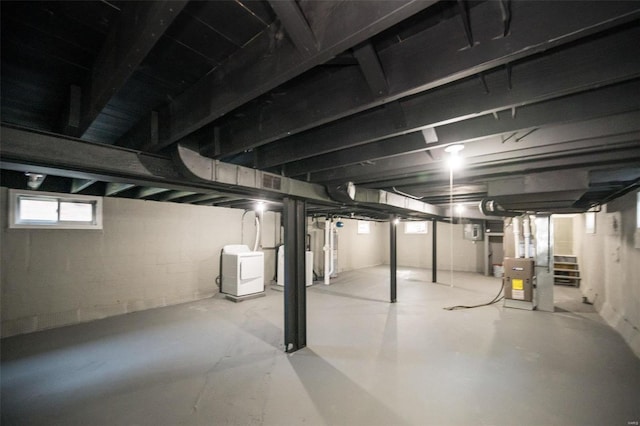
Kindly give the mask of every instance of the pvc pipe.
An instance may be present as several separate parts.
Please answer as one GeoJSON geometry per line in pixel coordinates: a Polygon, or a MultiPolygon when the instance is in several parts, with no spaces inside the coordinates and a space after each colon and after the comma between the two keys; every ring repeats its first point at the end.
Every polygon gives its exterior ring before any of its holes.
{"type": "Polygon", "coordinates": [[[330,271],[329,275],[330,275],[334,274],[335,270],[335,259],[334,255],[335,245],[335,227],[333,223],[333,221],[331,221],[330,238],[330,262],[330,271]]]}
{"type": "Polygon", "coordinates": [[[260,220],[257,214],[256,213],[255,220],[256,230],[256,234],[254,246],[253,251],[257,251],[260,243],[261,231],[261,227],[260,220]]]}
{"type": "Polygon", "coordinates": [[[324,229],[325,233],[325,245],[323,246],[324,256],[324,284],[329,286],[330,282],[330,276],[333,272],[332,249],[332,228],[330,220],[326,220],[324,229]]]}
{"type": "Polygon", "coordinates": [[[514,217],[512,221],[513,230],[514,236],[514,242],[515,248],[514,257],[519,259],[520,255],[519,247],[520,241],[520,221],[519,217],[514,217]]]}
{"type": "Polygon", "coordinates": [[[528,215],[525,215],[523,221],[524,248],[524,257],[526,258],[530,258],[531,256],[530,250],[531,234],[530,219],[528,215]]]}

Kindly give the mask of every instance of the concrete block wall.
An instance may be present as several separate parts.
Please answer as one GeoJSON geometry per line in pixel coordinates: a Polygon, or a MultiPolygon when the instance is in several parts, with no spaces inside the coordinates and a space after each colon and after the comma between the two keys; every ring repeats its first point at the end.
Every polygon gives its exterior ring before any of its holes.
{"type": "Polygon", "coordinates": [[[346,271],[379,265],[383,263],[383,250],[380,241],[384,241],[388,236],[388,228],[385,223],[381,222],[370,221],[370,234],[358,234],[358,220],[343,219],[344,227],[339,229],[338,272],[346,271]]]}
{"type": "Polygon", "coordinates": [[[584,214],[574,217],[574,245],[580,266],[582,279],[580,289],[582,293],[596,308],[605,321],[620,333],[636,354],[640,357],[640,248],[636,248],[637,228],[636,218],[637,212],[637,191],[628,194],[609,203],[596,216],[595,234],[586,233],[584,214]]]}
{"type": "MultiPolygon", "coordinates": [[[[140,310],[180,303],[212,296],[218,290],[215,280],[219,273],[219,254],[223,245],[243,242],[251,247],[255,239],[254,212],[243,215],[243,210],[115,198],[104,198],[103,230],[25,229],[8,229],[7,214],[7,188],[0,188],[0,211],[2,248],[0,281],[2,332],[3,337],[87,321],[140,310]]],[[[272,244],[279,234],[279,215],[265,212],[263,245],[272,244]]],[[[274,274],[274,251],[265,251],[265,278],[267,283],[274,274]]]]}
{"type": "MultiPolygon", "coordinates": [[[[463,238],[463,225],[459,224],[452,225],[438,221],[437,228],[437,268],[445,270],[451,267],[451,248],[453,244],[453,269],[457,271],[474,272],[484,272],[483,262],[484,258],[484,245],[483,241],[474,242],[463,238]]],[[[425,268],[432,269],[432,222],[428,222],[428,234],[405,234],[404,223],[398,224],[397,239],[397,258],[398,266],[425,268]]],[[[381,242],[385,248],[385,263],[389,264],[389,233],[388,224],[386,224],[385,237],[381,242]]]]}
{"type": "MultiPolygon", "coordinates": [[[[371,222],[371,234],[357,234],[357,220],[339,219],[344,223],[344,227],[339,229],[338,272],[345,271],[389,263],[389,222],[371,222]]],[[[455,271],[484,272],[484,245],[482,241],[476,242],[463,239],[463,225],[453,225],[453,231],[451,235],[451,225],[439,221],[437,231],[438,269],[450,269],[451,244],[453,240],[453,266],[455,271]]],[[[405,234],[403,222],[398,225],[397,240],[397,252],[398,266],[422,268],[432,268],[432,223],[427,224],[429,229],[428,234],[405,234]]],[[[318,274],[322,275],[323,257],[324,231],[310,221],[308,225],[308,231],[312,236],[312,243],[314,254],[314,269],[318,274]]]]}
{"type": "MultiPolygon", "coordinates": [[[[338,273],[382,264],[384,260],[384,254],[383,241],[388,241],[388,228],[386,223],[370,221],[370,234],[358,234],[358,221],[349,219],[338,219],[345,225],[338,229],[338,273]]],[[[311,236],[311,243],[314,254],[314,271],[321,277],[323,273],[324,257],[323,247],[324,243],[324,219],[318,220],[309,220],[307,231],[311,236]]]]}
{"type": "Polygon", "coordinates": [[[573,245],[574,238],[573,234],[574,228],[573,224],[575,215],[555,215],[552,217],[554,234],[554,253],[558,255],[575,255],[574,250],[574,243],[573,245]]]}

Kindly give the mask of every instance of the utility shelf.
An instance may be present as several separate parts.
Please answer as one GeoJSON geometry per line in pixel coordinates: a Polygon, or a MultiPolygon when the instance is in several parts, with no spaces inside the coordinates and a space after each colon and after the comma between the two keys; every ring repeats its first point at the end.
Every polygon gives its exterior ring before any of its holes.
{"type": "Polygon", "coordinates": [[[572,255],[554,255],[554,284],[559,285],[564,285],[579,286],[581,278],[577,257],[572,255]]]}
{"type": "Polygon", "coordinates": [[[570,272],[579,273],[579,271],[578,269],[566,268],[555,268],[554,266],[554,271],[557,272],[570,272]]]}

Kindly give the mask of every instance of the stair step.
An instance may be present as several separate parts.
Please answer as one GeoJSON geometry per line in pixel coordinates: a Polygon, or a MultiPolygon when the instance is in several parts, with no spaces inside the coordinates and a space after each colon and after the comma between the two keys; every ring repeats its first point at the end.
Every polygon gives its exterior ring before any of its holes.
{"type": "Polygon", "coordinates": [[[579,273],[580,271],[579,269],[561,268],[555,268],[554,266],[554,271],[559,272],[572,272],[579,273]]]}

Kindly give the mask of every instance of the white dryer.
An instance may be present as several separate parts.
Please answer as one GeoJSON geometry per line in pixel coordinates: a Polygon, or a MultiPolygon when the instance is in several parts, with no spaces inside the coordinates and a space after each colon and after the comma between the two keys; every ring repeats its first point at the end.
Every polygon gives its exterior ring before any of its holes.
{"type": "Polygon", "coordinates": [[[222,258],[221,285],[221,292],[235,296],[244,296],[264,291],[264,252],[252,252],[247,245],[228,245],[223,247],[222,258]]]}

